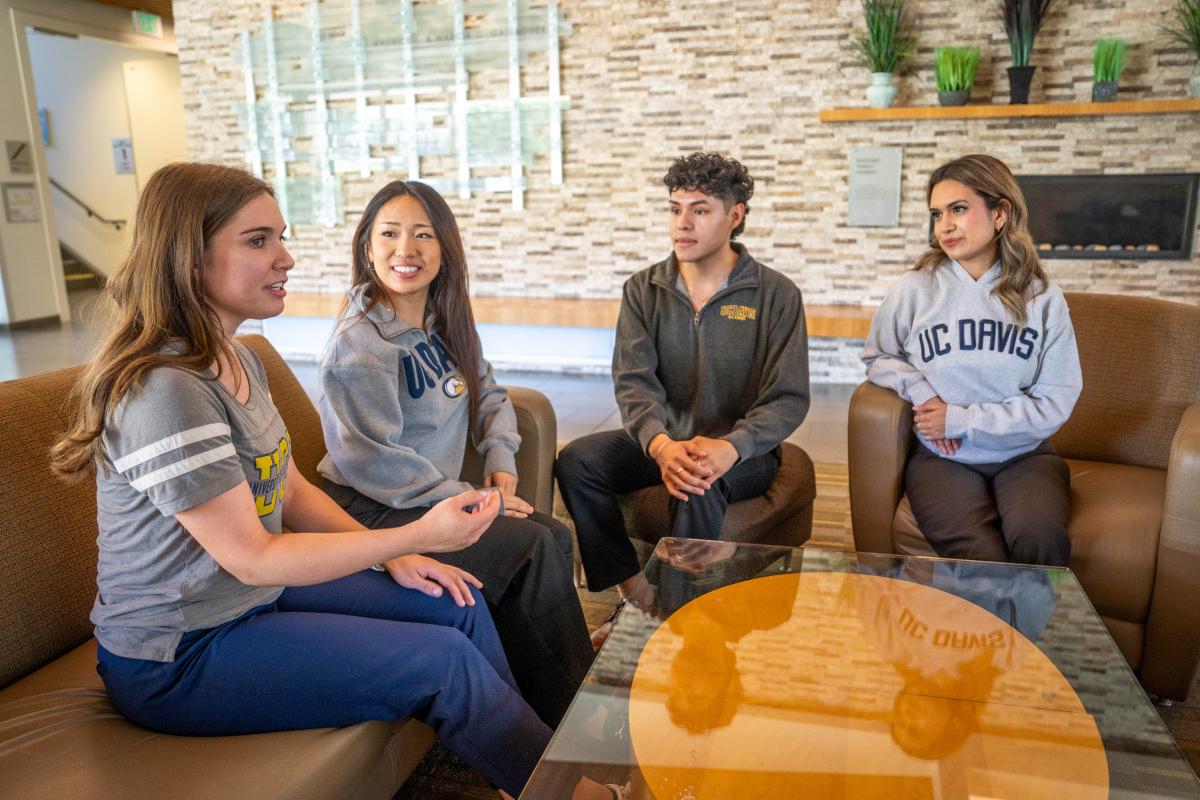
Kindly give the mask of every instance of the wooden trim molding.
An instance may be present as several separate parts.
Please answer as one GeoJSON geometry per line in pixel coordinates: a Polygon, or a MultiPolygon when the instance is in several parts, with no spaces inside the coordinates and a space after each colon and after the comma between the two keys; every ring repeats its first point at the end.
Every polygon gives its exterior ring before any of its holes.
{"type": "MultiPolygon", "coordinates": [[[[478,323],[568,327],[614,328],[616,324],[621,301],[613,299],[544,298],[477,296],[471,298],[473,312],[478,323]]],[[[865,339],[876,308],[871,306],[834,305],[805,305],[809,336],[865,339]]],[[[335,317],[341,309],[343,296],[339,294],[307,292],[289,292],[284,313],[287,317],[335,317]]]]}

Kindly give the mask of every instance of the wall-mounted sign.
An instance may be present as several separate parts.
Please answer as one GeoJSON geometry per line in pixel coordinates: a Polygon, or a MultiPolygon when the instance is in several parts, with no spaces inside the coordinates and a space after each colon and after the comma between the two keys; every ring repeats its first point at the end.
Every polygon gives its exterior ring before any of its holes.
{"type": "Polygon", "coordinates": [[[10,223],[39,222],[41,218],[35,185],[31,183],[2,183],[0,187],[0,191],[3,195],[6,219],[10,223]]]}
{"type": "Polygon", "coordinates": [[[158,38],[163,38],[162,20],[160,16],[149,12],[135,10],[131,11],[132,17],[133,33],[150,36],[158,38]]]}
{"type": "Polygon", "coordinates": [[[112,148],[114,160],[115,170],[117,174],[131,174],[135,172],[131,139],[127,137],[112,138],[112,148]]]}
{"type": "Polygon", "coordinates": [[[33,153],[29,142],[8,140],[6,144],[6,151],[9,173],[14,174],[33,174],[33,153]]]}
{"type": "Polygon", "coordinates": [[[848,224],[855,226],[897,226],[899,221],[902,151],[899,147],[857,148],[851,150],[849,168],[849,203],[848,224]]]}

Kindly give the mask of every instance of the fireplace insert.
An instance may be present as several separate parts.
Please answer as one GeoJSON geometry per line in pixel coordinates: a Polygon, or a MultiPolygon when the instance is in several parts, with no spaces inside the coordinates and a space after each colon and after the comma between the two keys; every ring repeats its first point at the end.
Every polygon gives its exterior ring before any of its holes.
{"type": "Polygon", "coordinates": [[[1184,260],[1191,259],[1200,174],[1143,174],[1122,175],[1017,176],[1029,210],[1029,228],[1042,258],[1109,259],[1167,259],[1184,260]]]}

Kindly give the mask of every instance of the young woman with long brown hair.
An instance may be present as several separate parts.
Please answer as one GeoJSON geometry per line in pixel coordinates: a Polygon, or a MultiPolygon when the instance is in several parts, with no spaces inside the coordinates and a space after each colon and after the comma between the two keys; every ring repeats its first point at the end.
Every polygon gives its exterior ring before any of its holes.
{"type": "Polygon", "coordinates": [[[242,321],[280,314],[292,260],[283,243],[284,222],[268,185],[244,172],[216,165],[173,164],[152,175],[139,202],[131,252],[107,285],[119,311],[115,330],[101,346],[78,386],[78,413],[51,457],[59,475],[96,478],[99,528],[98,592],[92,615],[99,644],[99,671],[116,707],[144,728],[184,735],[229,735],[418,717],[435,728],[448,746],[511,796],[520,793],[551,733],[521,698],[473,575],[414,553],[460,550],[476,541],[498,514],[499,501],[477,490],[459,491],[410,524],[369,532],[289,465],[292,442],[270,398],[263,365],[249,348],[232,338],[242,321]],[[367,568],[386,561],[391,576],[367,568]]]}
{"type": "Polygon", "coordinates": [[[452,211],[437,191],[418,181],[392,181],[369,201],[352,239],[352,289],[321,363],[321,414],[328,454],[319,466],[326,491],[357,520],[370,528],[388,528],[421,519],[437,502],[473,488],[459,477],[468,438],[484,459],[484,485],[502,494],[504,511],[474,545],[460,551],[439,553],[438,559],[478,575],[516,679],[527,701],[551,727],[561,719],[591,664],[593,654],[572,578],[573,543],[569,531],[553,518],[537,512],[516,494],[515,454],[520,441],[512,403],[483,358],[469,300],[466,256],[452,211]]]}
{"type": "Polygon", "coordinates": [[[1066,530],[1069,507],[1069,469],[1047,440],[1067,421],[1083,385],[1074,334],[1063,292],[1047,279],[1028,231],[1026,206],[1017,181],[1006,165],[989,155],[967,155],[936,168],[929,179],[927,193],[933,233],[929,248],[887,295],[873,321],[863,354],[869,381],[894,390],[913,405],[913,429],[919,441],[905,469],[905,487],[920,529],[939,555],[966,559],[1068,565],[1071,547],[1066,530]]]}

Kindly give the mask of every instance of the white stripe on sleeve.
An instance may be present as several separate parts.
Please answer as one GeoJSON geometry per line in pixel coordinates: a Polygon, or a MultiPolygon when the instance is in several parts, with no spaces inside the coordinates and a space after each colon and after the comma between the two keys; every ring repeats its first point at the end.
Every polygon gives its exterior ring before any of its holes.
{"type": "Polygon", "coordinates": [[[122,473],[151,459],[195,442],[224,435],[231,435],[231,427],[225,423],[212,423],[174,434],[137,450],[114,462],[115,469],[122,473]]]}
{"type": "Polygon", "coordinates": [[[228,457],[237,455],[233,443],[229,443],[219,447],[200,453],[149,473],[140,478],[130,482],[131,487],[138,491],[143,492],[154,486],[228,457]]]}

